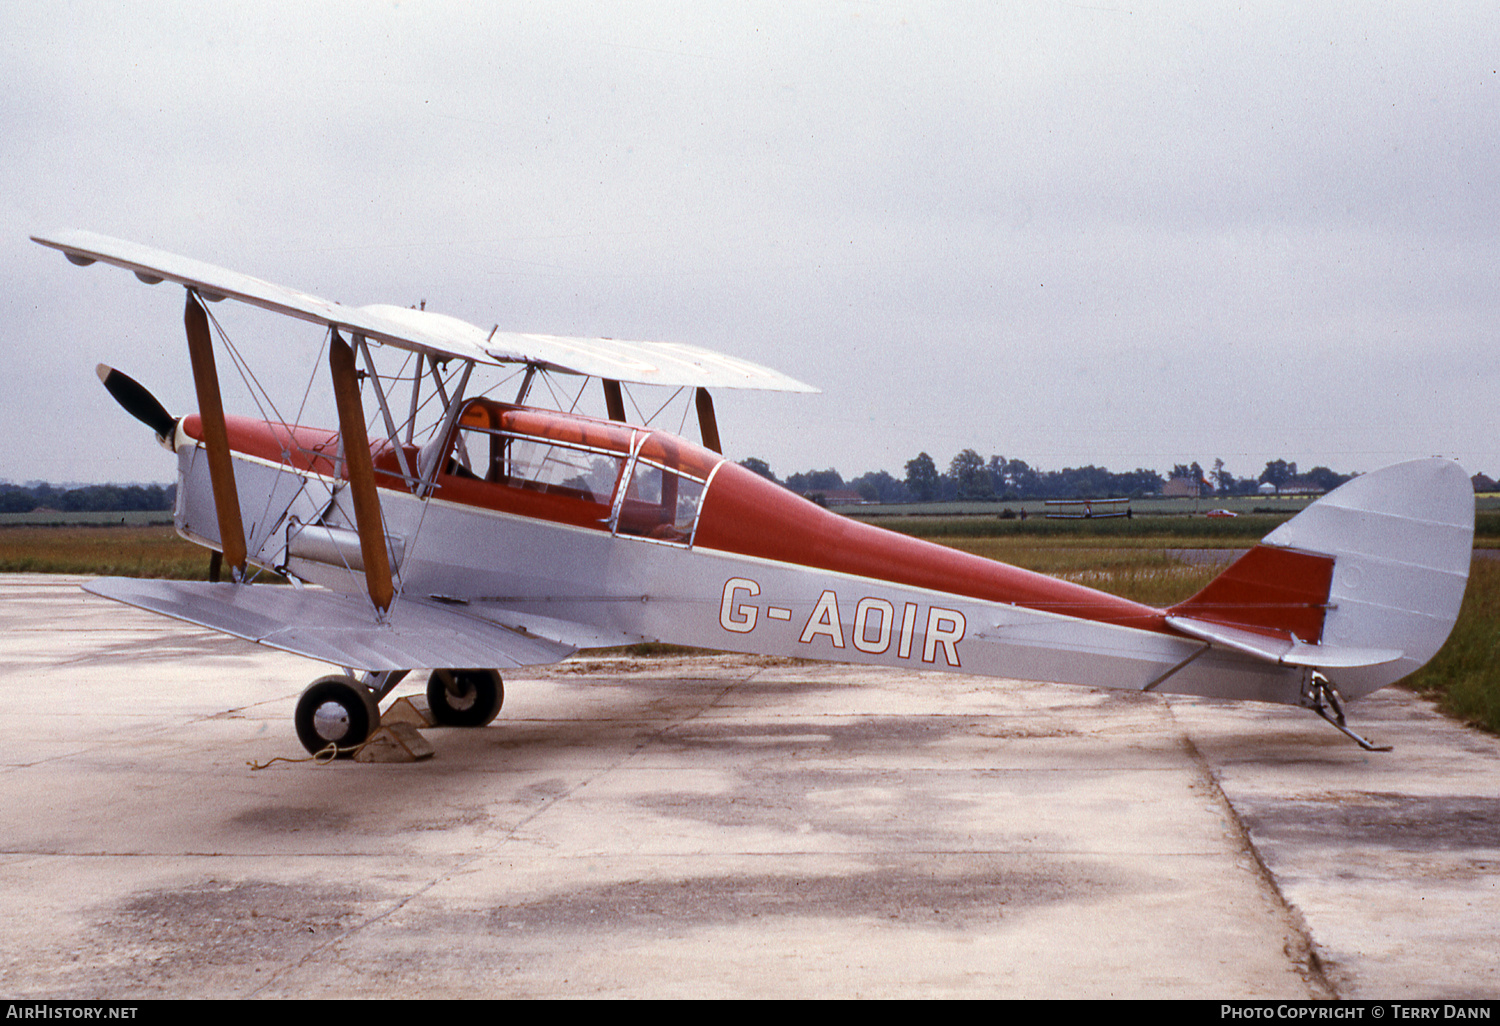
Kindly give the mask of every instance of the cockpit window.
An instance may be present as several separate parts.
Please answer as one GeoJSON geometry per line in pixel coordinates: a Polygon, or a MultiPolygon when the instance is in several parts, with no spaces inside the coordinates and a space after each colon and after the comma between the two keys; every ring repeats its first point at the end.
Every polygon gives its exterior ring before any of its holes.
{"type": "Polygon", "coordinates": [[[616,482],[625,461],[620,457],[567,447],[536,439],[512,437],[501,444],[503,454],[498,462],[501,481],[522,487],[531,487],[543,490],[564,490],[578,493],[591,501],[608,503],[612,498],[616,482]]]}
{"type": "MultiPolygon", "coordinates": [[[[561,419],[543,412],[504,406],[483,399],[471,401],[458,419],[439,486],[456,500],[660,542],[690,545],[708,482],[722,458],[669,436],[585,418],[561,419]]],[[[423,460],[436,458],[436,450],[430,455],[424,447],[423,460]]]]}
{"type": "Polygon", "coordinates": [[[561,494],[599,504],[609,505],[626,459],[620,455],[564,445],[544,439],[532,438],[494,429],[461,425],[448,470],[452,475],[551,494],[561,494]]]}
{"type": "Polygon", "coordinates": [[[631,480],[618,514],[617,523],[618,533],[669,542],[690,543],[706,485],[702,481],[638,457],[632,471],[631,480]]]}

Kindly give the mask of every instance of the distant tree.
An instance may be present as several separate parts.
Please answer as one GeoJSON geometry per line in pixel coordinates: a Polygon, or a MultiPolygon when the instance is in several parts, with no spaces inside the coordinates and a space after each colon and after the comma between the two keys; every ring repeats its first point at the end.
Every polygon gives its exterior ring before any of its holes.
{"type": "Polygon", "coordinates": [[[36,508],[38,504],[31,491],[23,488],[7,488],[0,491],[0,513],[19,513],[30,512],[36,508]]]}
{"type": "Polygon", "coordinates": [[[172,509],[176,486],[148,485],[90,485],[72,489],[60,489],[44,482],[28,486],[0,485],[0,512],[29,512],[40,507],[72,512],[166,511],[172,509]]]}
{"type": "Polygon", "coordinates": [[[1353,475],[1343,475],[1335,472],[1326,467],[1321,466],[1313,468],[1302,476],[1303,480],[1325,491],[1330,491],[1351,479],[1353,475]]]}
{"type": "Polygon", "coordinates": [[[1190,464],[1175,464],[1171,476],[1171,480],[1179,480],[1198,485],[1202,488],[1209,483],[1200,464],[1195,461],[1190,464]]]}
{"type": "Polygon", "coordinates": [[[951,460],[948,475],[953,479],[957,498],[961,500],[976,500],[994,497],[993,482],[983,457],[972,449],[964,449],[951,460]]]}
{"type": "Polygon", "coordinates": [[[1159,472],[1142,468],[1138,468],[1131,472],[1114,475],[1114,483],[1111,489],[1111,496],[1140,498],[1145,495],[1159,493],[1165,483],[1159,472]]]}
{"type": "Polygon", "coordinates": [[[748,457],[739,464],[754,473],[766,479],[776,483],[780,483],[767,463],[763,460],[756,457],[748,457]]]}
{"type": "Polygon", "coordinates": [[[793,491],[806,495],[831,491],[843,490],[845,486],[843,479],[835,469],[816,470],[790,475],[784,485],[793,491]]]}
{"type": "Polygon", "coordinates": [[[1233,475],[1226,470],[1224,462],[1221,458],[1216,458],[1210,475],[1217,493],[1226,495],[1234,493],[1236,481],[1233,475]]]}
{"type": "Polygon", "coordinates": [[[987,463],[986,470],[990,478],[992,491],[995,496],[1000,497],[1007,495],[1008,482],[1005,471],[1006,461],[1004,457],[999,455],[992,455],[987,463]]]}
{"type": "Polygon", "coordinates": [[[1257,480],[1261,483],[1268,483],[1273,485],[1278,493],[1287,482],[1297,475],[1296,462],[1289,463],[1284,460],[1279,459],[1267,463],[1264,470],[1257,480]]]}
{"type": "Polygon", "coordinates": [[[868,472],[849,482],[849,486],[859,493],[866,501],[888,503],[904,501],[907,497],[907,491],[904,484],[884,470],[868,472]]]}
{"type": "Polygon", "coordinates": [[[1495,490],[1500,487],[1495,480],[1482,473],[1476,473],[1471,479],[1472,484],[1475,492],[1490,492],[1495,490]]]}
{"type": "Polygon", "coordinates": [[[919,455],[905,464],[905,484],[908,494],[917,501],[932,501],[938,496],[941,483],[937,469],[931,456],[922,451],[919,455]]]}
{"type": "Polygon", "coordinates": [[[1006,487],[1003,493],[1007,498],[1023,499],[1041,497],[1042,487],[1041,475],[1022,460],[1012,459],[1004,464],[1006,487]]]}

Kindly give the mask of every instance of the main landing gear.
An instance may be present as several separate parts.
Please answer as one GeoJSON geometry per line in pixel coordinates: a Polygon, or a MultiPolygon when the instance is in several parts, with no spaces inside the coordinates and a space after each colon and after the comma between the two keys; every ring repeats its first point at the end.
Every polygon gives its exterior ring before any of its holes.
{"type": "Polygon", "coordinates": [[[503,683],[499,671],[476,669],[439,669],[432,672],[427,685],[427,698],[430,711],[435,722],[441,726],[482,727],[493,721],[501,709],[504,699],[503,683]]]}
{"type": "Polygon", "coordinates": [[[342,756],[365,741],[379,724],[380,714],[376,697],[370,689],[351,677],[340,675],[331,675],[317,679],[304,691],[297,704],[294,720],[299,740],[309,752],[316,754],[334,744],[342,756]]]}
{"type": "MultiPolygon", "coordinates": [[[[299,739],[308,752],[317,754],[335,745],[340,757],[347,757],[380,726],[379,703],[409,671],[366,673],[360,681],[349,675],[331,675],[317,679],[304,691],[297,704],[293,720],[299,739]]],[[[482,727],[495,720],[504,702],[503,681],[498,671],[490,669],[438,669],[433,671],[427,683],[427,698],[433,721],[441,726],[482,727]]]]}

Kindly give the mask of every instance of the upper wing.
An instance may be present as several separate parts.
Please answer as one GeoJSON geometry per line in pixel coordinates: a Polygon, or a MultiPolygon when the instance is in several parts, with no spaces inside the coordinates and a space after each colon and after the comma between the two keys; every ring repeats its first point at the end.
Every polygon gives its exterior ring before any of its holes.
{"type": "Polygon", "coordinates": [[[488,364],[523,363],[563,372],[645,384],[815,392],[819,390],[766,367],[684,344],[558,337],[484,330],[452,316],[386,305],[351,307],[203,262],[86,231],[69,230],[32,238],[35,242],[62,251],[74,264],[85,265],[98,261],[130,270],[149,285],[168,280],[196,289],[206,300],[232,298],[264,309],[361,335],[378,342],[443,358],[455,357],[488,364]]]}

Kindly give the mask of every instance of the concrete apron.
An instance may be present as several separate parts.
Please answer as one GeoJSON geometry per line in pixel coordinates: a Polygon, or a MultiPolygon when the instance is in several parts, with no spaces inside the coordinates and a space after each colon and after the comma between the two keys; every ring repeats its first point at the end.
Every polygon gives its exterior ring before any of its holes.
{"type": "Polygon", "coordinates": [[[77,591],[77,578],[0,577],[0,676],[7,728],[0,802],[0,992],[12,997],[464,996],[1493,997],[1500,993],[1493,943],[1500,898],[1491,873],[1500,857],[1500,743],[1439,718],[1425,703],[1391,689],[1351,706],[1353,726],[1396,751],[1366,754],[1308,713],[1055,686],[743,658],[577,660],[508,677],[502,718],[485,730],[427,730],[437,756],[414,765],[279,763],[256,773],[246,763],[304,756],[290,725],[297,694],[326,668],[119,607],[77,591]]]}

